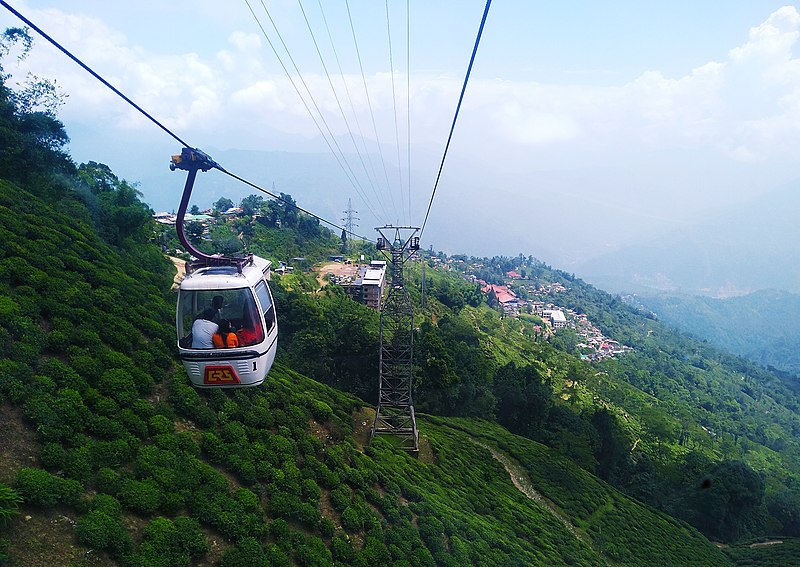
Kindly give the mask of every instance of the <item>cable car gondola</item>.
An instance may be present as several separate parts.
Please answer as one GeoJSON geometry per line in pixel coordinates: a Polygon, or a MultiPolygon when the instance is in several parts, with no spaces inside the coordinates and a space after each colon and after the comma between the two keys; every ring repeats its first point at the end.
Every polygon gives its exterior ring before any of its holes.
{"type": "Polygon", "coordinates": [[[180,156],[173,156],[170,168],[189,171],[176,221],[178,238],[187,251],[197,259],[187,266],[187,275],[180,284],[176,314],[176,324],[179,355],[193,385],[199,387],[235,387],[256,386],[263,382],[274,361],[277,344],[277,317],[268,283],[271,272],[271,262],[252,254],[239,258],[205,254],[197,249],[189,242],[184,230],[184,218],[197,171],[221,167],[199,150],[184,147],[180,156]]]}

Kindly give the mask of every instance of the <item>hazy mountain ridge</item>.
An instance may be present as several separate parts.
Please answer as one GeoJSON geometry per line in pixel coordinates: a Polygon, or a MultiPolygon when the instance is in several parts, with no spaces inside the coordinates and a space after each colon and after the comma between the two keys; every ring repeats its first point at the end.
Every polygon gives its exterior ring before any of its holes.
{"type": "Polygon", "coordinates": [[[763,290],[751,294],[725,299],[717,299],[699,296],[647,295],[636,295],[636,301],[671,326],[705,340],[732,353],[745,357],[765,367],[770,366],[796,376],[800,375],[800,295],[774,290],[763,290]]]}
{"type": "Polygon", "coordinates": [[[800,238],[800,225],[796,220],[796,211],[800,209],[800,193],[794,185],[762,195],[758,199],[719,211],[710,211],[705,217],[674,231],[578,264],[574,268],[582,277],[609,291],[642,293],[649,291],[694,294],[721,297],[741,295],[762,289],[780,289],[796,293],[800,291],[800,249],[795,245],[800,238]]]}

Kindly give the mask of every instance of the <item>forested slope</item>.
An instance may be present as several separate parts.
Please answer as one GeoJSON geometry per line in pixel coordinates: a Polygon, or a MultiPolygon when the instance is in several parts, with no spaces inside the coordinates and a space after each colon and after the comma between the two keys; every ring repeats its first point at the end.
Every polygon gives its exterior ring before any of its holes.
{"type": "Polygon", "coordinates": [[[514,564],[597,564],[619,560],[647,563],[649,557],[695,557],[702,565],[725,564],[725,558],[693,529],[636,505],[565,460],[559,461],[566,484],[552,477],[546,487],[547,495],[587,537],[578,538],[544,507],[517,491],[503,466],[473,441],[474,430],[521,462],[537,484],[555,460],[539,445],[540,459],[526,457],[535,446],[494,429],[470,421],[451,427],[446,420],[421,420],[423,457],[417,460],[380,439],[365,451],[362,422],[370,415],[359,400],[312,381],[278,364],[263,389],[199,392],[190,387],[173,358],[171,271],[155,246],[131,238],[114,248],[96,236],[90,217],[66,193],[52,205],[9,183],[0,181],[0,222],[4,244],[0,270],[3,360],[0,364],[0,395],[9,424],[0,436],[3,455],[0,481],[13,487],[22,498],[21,511],[6,527],[8,556],[17,564],[105,564],[110,561],[134,565],[372,564],[378,562],[413,565],[514,564]],[[642,539],[632,546],[624,522],[633,509],[642,539]],[[598,537],[586,511],[603,512],[603,538],[598,537]],[[577,493],[595,495],[578,506],[569,502],[577,493]],[[57,212],[69,205],[70,215],[57,212]]]}
{"type": "Polygon", "coordinates": [[[742,356],[764,367],[773,367],[792,376],[800,376],[800,357],[798,333],[796,323],[800,318],[800,295],[774,290],[763,290],[743,296],[721,299],[698,296],[654,295],[636,296],[634,300],[656,314],[659,319],[675,328],[709,342],[732,353],[742,356]]]}

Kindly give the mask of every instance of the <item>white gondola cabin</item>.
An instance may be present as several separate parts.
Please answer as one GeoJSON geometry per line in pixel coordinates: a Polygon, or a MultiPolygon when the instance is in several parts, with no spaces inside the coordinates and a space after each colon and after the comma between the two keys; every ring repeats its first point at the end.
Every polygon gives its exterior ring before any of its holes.
{"type": "Polygon", "coordinates": [[[237,265],[213,265],[196,268],[184,278],[180,285],[176,319],[179,353],[192,384],[198,387],[243,387],[261,385],[274,361],[277,346],[278,326],[271,294],[267,283],[270,278],[271,262],[255,255],[237,265]]]}

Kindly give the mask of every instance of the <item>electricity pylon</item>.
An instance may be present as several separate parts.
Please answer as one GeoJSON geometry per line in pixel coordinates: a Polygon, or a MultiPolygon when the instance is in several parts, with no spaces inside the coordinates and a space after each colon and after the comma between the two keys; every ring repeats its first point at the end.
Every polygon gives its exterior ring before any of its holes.
{"type": "Polygon", "coordinates": [[[376,246],[389,261],[390,284],[386,297],[381,306],[380,325],[379,398],[377,410],[370,437],[382,434],[392,435],[402,439],[402,447],[415,453],[419,450],[417,429],[412,398],[413,326],[413,308],[404,281],[404,265],[419,248],[418,227],[397,227],[389,225],[376,228],[380,235],[376,246]]]}
{"type": "Polygon", "coordinates": [[[354,215],[359,211],[352,210],[351,199],[348,199],[348,203],[347,208],[344,212],[345,216],[341,219],[344,224],[345,232],[343,240],[343,253],[347,255],[349,248],[349,241],[355,229],[359,225],[354,221],[361,220],[354,215]]]}

